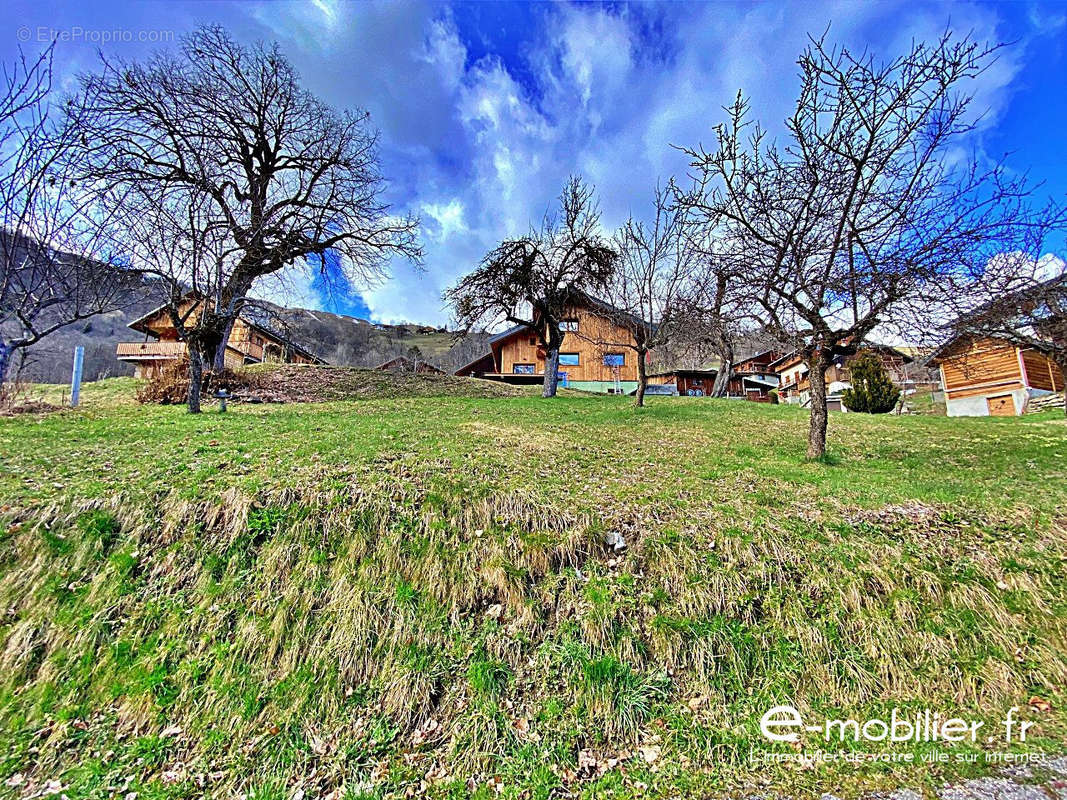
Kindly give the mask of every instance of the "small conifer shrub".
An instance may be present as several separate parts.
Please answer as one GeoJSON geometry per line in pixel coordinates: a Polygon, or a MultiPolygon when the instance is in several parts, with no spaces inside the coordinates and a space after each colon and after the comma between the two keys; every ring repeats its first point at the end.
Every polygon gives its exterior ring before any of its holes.
{"type": "Polygon", "coordinates": [[[866,351],[859,354],[849,365],[852,386],[843,393],[842,400],[847,410],[874,414],[887,413],[894,408],[900,396],[900,390],[894,386],[885,367],[875,353],[866,351]]]}

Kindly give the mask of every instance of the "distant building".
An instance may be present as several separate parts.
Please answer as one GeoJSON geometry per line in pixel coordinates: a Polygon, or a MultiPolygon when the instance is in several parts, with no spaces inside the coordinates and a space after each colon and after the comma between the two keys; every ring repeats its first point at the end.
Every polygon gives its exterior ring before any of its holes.
{"type": "MultiPolygon", "coordinates": [[[[777,351],[767,350],[748,357],[737,363],[731,372],[726,389],[726,397],[744,399],[759,402],[771,402],[770,392],[778,387],[778,376],[770,366],[780,355],[777,351]]],[[[713,369],[678,369],[658,373],[650,379],[655,383],[673,383],[678,395],[696,397],[709,396],[714,385],[719,370],[713,369]]]]}
{"type": "Polygon", "coordinates": [[[939,367],[948,416],[1012,416],[1024,413],[1030,400],[1064,390],[1064,377],[1059,367],[1039,349],[1019,347],[1004,339],[963,335],[955,338],[933,353],[927,363],[939,367]]]}
{"type": "MultiPolygon", "coordinates": [[[[843,393],[851,387],[849,365],[856,356],[863,352],[874,352],[888,372],[891,380],[897,387],[904,388],[915,381],[911,378],[913,358],[895,348],[886,345],[866,344],[858,348],[844,348],[833,356],[825,372],[827,403],[828,410],[847,411],[843,402],[843,393]]],[[[807,366],[799,352],[795,351],[777,359],[769,365],[779,379],[778,394],[780,401],[785,403],[806,406],[810,405],[810,384],[807,366]]]]}
{"type": "MultiPolygon", "coordinates": [[[[233,326],[226,346],[225,367],[231,369],[248,364],[265,362],[323,364],[323,360],[271,328],[259,308],[248,307],[243,309],[233,326]]],[[[140,342],[126,342],[117,344],[116,353],[119,360],[135,364],[135,377],[146,378],[155,376],[165,368],[187,357],[187,344],[180,340],[169,314],[163,306],[130,323],[128,327],[144,334],[144,340],[140,342]]],[[[190,292],[182,301],[179,311],[183,316],[202,301],[190,292]]]]}
{"type": "MultiPolygon", "coordinates": [[[[591,300],[571,307],[562,322],[563,340],[560,350],[558,372],[561,386],[603,393],[629,393],[637,387],[637,354],[627,344],[634,342],[630,331],[614,322],[606,304],[591,300]]],[[[543,381],[547,353],[540,345],[537,335],[526,326],[515,326],[491,338],[489,342],[490,351],[457,370],[454,374],[521,384],[537,384],[543,381]]]]}

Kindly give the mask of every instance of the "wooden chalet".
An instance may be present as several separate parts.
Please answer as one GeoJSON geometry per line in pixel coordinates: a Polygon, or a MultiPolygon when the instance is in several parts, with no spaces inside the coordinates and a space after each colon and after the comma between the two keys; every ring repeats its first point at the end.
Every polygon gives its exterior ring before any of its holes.
{"type": "Polygon", "coordinates": [[[1064,377],[1059,367],[1040,349],[1019,347],[1003,339],[962,335],[950,341],[931,356],[928,363],[939,368],[948,416],[1014,416],[1024,413],[1029,402],[1035,398],[1064,391],[1064,377]]]}
{"type": "MultiPolygon", "coordinates": [[[[614,322],[604,310],[606,304],[591,300],[571,307],[563,321],[563,341],[561,346],[558,371],[561,385],[588,391],[607,393],[628,393],[637,387],[637,354],[624,344],[633,341],[630,331],[614,322]]],[[[491,338],[489,342],[490,351],[457,370],[456,375],[469,376],[520,384],[535,384],[543,382],[546,356],[535,333],[525,326],[515,326],[491,338]]]]}
{"type": "Polygon", "coordinates": [[[412,359],[407,356],[398,356],[378,365],[375,369],[379,371],[384,371],[404,373],[433,374],[444,375],[444,371],[425,361],[412,359]]]}
{"type": "MultiPolygon", "coordinates": [[[[912,357],[892,347],[873,344],[857,348],[844,348],[834,356],[825,373],[828,411],[847,411],[842,400],[845,389],[851,388],[849,369],[849,363],[862,352],[874,352],[885,367],[894,384],[902,388],[913,382],[909,376],[909,366],[913,361],[912,357]]],[[[780,402],[805,406],[810,403],[810,384],[807,365],[799,353],[794,351],[768,364],[778,377],[778,394],[780,402]]]]}
{"type": "MultiPolygon", "coordinates": [[[[777,351],[766,350],[748,357],[737,363],[731,373],[726,390],[726,397],[744,399],[760,402],[771,402],[771,391],[778,386],[778,377],[769,365],[781,356],[777,351]]],[[[657,373],[649,379],[653,384],[673,384],[677,395],[695,397],[709,396],[719,370],[711,369],[677,369],[657,373]]]]}
{"type": "MultiPolygon", "coordinates": [[[[325,361],[271,328],[263,313],[254,307],[243,309],[233,326],[227,345],[224,365],[229,369],[261,362],[321,364],[325,361]]],[[[130,323],[128,327],[145,335],[143,341],[118,343],[116,353],[119,360],[134,364],[136,378],[148,378],[157,375],[165,368],[187,357],[187,344],[180,340],[169,314],[163,306],[130,323]]],[[[203,301],[191,294],[182,300],[180,314],[197,313],[193,307],[203,301]]]]}

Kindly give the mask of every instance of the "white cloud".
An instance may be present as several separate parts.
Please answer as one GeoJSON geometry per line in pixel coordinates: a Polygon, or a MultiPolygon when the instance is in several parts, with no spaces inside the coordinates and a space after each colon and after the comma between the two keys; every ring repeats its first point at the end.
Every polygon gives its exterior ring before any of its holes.
{"type": "Polygon", "coordinates": [[[313,287],[314,274],[312,268],[302,265],[294,265],[259,280],[255,285],[252,293],[255,298],[283,306],[316,309],[321,309],[324,305],[324,299],[313,287]]]}
{"type": "MultiPolygon", "coordinates": [[[[493,53],[494,30],[484,31],[489,41],[465,42],[450,10],[420,3],[329,7],[321,15],[337,15],[332,27],[318,20],[294,22],[295,7],[265,4],[256,19],[296,48],[291,55],[310,86],[338,104],[367,106],[382,131],[383,169],[392,183],[389,198],[398,211],[414,210],[422,216],[427,269],[421,273],[402,263],[392,264],[393,280],[363,294],[376,319],[447,322],[440,294],[504,237],[520,234],[543,215],[569,174],[580,173],[597,187],[607,228],[647,208],[655,182],[686,173],[687,158],[669,145],[711,144],[712,128],[740,88],[750,97],[754,113],[778,135],[797,93],[796,58],[807,43],[807,32],[821,33],[832,19],[829,39],[885,58],[902,51],[915,39],[935,38],[949,24],[980,39],[999,40],[997,9],[978,4],[919,4],[901,1],[880,4],[668,5],[605,7],[584,5],[552,6],[530,17],[539,34],[516,51],[493,53]],[[474,49],[488,54],[472,59],[474,49]]],[[[974,84],[977,105],[991,108],[989,126],[1004,112],[1025,53],[1020,49],[1007,53],[974,84]]]]}
{"type": "Polygon", "coordinates": [[[423,204],[422,212],[436,223],[436,230],[430,231],[429,235],[438,240],[444,240],[457,233],[467,233],[469,229],[464,218],[464,204],[458,199],[454,198],[446,204],[436,203],[423,204]]]}

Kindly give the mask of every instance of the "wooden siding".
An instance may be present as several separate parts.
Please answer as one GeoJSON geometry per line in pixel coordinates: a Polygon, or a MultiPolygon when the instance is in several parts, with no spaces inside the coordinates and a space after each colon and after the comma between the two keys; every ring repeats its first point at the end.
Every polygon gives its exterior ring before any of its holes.
{"type": "Polygon", "coordinates": [[[170,341],[151,341],[143,342],[118,343],[116,351],[117,357],[121,359],[151,360],[156,359],[171,360],[185,356],[186,346],[184,342],[170,341]]]}
{"type": "Polygon", "coordinates": [[[1006,342],[989,339],[963,339],[940,359],[945,391],[949,399],[1008,391],[1024,387],[1020,358],[1017,348],[1006,342]]]}
{"type": "MultiPolygon", "coordinates": [[[[623,381],[637,381],[637,354],[622,343],[633,341],[627,329],[616,325],[605,317],[590,309],[575,309],[567,316],[578,320],[578,331],[565,331],[560,353],[578,353],[579,365],[560,364],[559,371],[567,374],[569,381],[596,381],[609,382],[614,380],[614,370],[603,363],[605,353],[617,353],[623,355],[623,364],[619,369],[619,378],[623,381]]],[[[499,368],[501,373],[513,374],[516,364],[533,364],[534,374],[543,375],[545,366],[545,351],[538,345],[535,335],[528,331],[520,331],[493,347],[499,352],[499,368]]]]}
{"type": "Polygon", "coordinates": [[[1027,384],[1033,388],[1045,390],[1052,392],[1059,391],[1064,388],[1064,377],[1058,366],[1041,352],[1032,349],[1022,350],[1023,361],[1025,365],[1027,384]]]}
{"type": "Polygon", "coordinates": [[[989,384],[980,384],[975,386],[946,391],[946,397],[949,399],[957,399],[1009,392],[1026,388],[1020,380],[1010,381],[1002,381],[989,384]]]}

